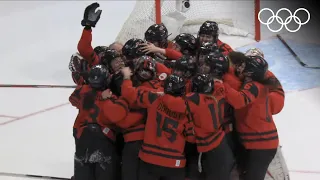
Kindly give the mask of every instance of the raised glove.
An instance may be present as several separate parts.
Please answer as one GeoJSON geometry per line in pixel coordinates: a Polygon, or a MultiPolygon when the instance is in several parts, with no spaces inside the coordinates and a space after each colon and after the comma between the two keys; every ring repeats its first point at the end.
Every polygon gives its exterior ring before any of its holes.
{"type": "Polygon", "coordinates": [[[96,2],[97,3],[92,3],[91,5],[87,6],[84,12],[84,16],[82,22],[81,20],[81,25],[87,27],[95,27],[96,23],[99,21],[102,11],[103,10],[98,10],[96,11],[97,8],[101,6],[96,2]]]}

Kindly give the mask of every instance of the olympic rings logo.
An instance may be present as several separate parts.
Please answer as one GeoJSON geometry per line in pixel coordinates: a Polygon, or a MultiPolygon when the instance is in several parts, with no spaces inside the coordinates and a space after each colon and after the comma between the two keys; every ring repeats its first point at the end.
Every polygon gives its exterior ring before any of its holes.
{"type": "Polygon", "coordinates": [[[309,22],[310,18],[310,14],[308,10],[304,8],[298,8],[292,15],[292,13],[289,9],[285,8],[282,8],[277,11],[276,14],[269,8],[264,8],[260,10],[258,14],[258,18],[261,24],[267,25],[268,29],[272,32],[278,32],[280,31],[285,27],[287,31],[292,32],[297,32],[299,29],[300,31],[301,26],[306,24],[309,22]],[[262,21],[260,16],[263,11],[270,11],[272,14],[272,16],[268,18],[267,22],[264,22],[262,21]],[[306,12],[308,17],[306,21],[305,22],[301,22],[300,18],[296,16],[296,13],[300,11],[304,11],[306,12]],[[282,11],[286,11],[291,15],[285,19],[285,21],[280,17],[277,15],[282,11]],[[293,19],[298,25],[298,27],[294,30],[288,28],[287,26],[292,20],[293,19]],[[270,28],[270,24],[274,22],[275,19],[281,26],[280,28],[275,30],[270,28]]]}

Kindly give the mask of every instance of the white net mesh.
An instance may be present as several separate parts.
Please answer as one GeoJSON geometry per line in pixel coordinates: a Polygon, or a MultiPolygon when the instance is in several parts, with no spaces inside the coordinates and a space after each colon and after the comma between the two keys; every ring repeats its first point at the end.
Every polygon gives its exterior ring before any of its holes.
{"type": "MultiPolygon", "coordinates": [[[[185,13],[179,13],[186,18],[184,21],[180,22],[182,26],[179,33],[186,33],[197,34],[200,26],[204,21],[209,20],[216,21],[219,25],[220,33],[229,35],[240,36],[245,36],[253,38],[255,33],[254,13],[255,5],[254,0],[238,1],[240,0],[227,1],[205,0],[207,1],[195,0],[190,0],[191,5],[190,10],[185,13]]],[[[137,0],[136,4],[132,12],[115,40],[124,43],[131,38],[139,38],[144,39],[144,33],[150,25],[155,24],[155,4],[154,0],[143,1],[141,0],[137,0]]],[[[172,22],[168,23],[164,22],[165,16],[176,11],[176,1],[172,0],[163,0],[161,8],[162,19],[165,25],[168,26],[172,25],[172,22]]],[[[171,40],[177,34],[173,33],[171,40]]],[[[168,27],[169,33],[172,33],[169,28],[168,27]]]]}

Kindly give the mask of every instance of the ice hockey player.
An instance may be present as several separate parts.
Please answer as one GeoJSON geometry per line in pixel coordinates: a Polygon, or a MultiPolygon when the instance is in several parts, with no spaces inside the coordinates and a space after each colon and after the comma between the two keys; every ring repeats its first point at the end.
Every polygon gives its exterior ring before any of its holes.
{"type": "Polygon", "coordinates": [[[162,91],[163,93],[163,89],[160,82],[157,78],[157,71],[156,69],[157,63],[152,57],[144,55],[139,58],[138,59],[135,64],[133,73],[134,77],[138,80],[138,87],[145,89],[143,90],[162,91]]]}
{"type": "Polygon", "coordinates": [[[160,24],[154,24],[149,27],[145,33],[145,40],[148,42],[143,44],[142,51],[146,53],[154,53],[163,59],[175,60],[180,58],[182,55],[182,53],[168,46],[168,31],[164,24],[162,23],[160,24]]]}
{"type": "Polygon", "coordinates": [[[218,53],[220,52],[218,46],[215,44],[211,42],[205,42],[207,43],[203,43],[199,48],[197,52],[197,63],[200,68],[203,64],[204,64],[205,60],[210,53],[218,53]]]}
{"type": "MultiPolygon", "coordinates": [[[[265,180],[289,180],[289,171],[286,164],[285,160],[282,154],[281,146],[279,146],[276,154],[269,166],[268,169],[267,173],[265,177],[265,180]]],[[[273,88],[269,89],[269,109],[274,116],[276,114],[282,111],[284,105],[285,95],[282,87],[281,84],[273,73],[269,70],[266,75],[266,78],[270,79],[272,81],[277,82],[278,86],[277,88],[273,88]]],[[[246,57],[247,56],[259,56],[263,58],[264,58],[264,54],[263,51],[257,48],[251,48],[245,52],[246,57]]]]}
{"type": "Polygon", "coordinates": [[[163,48],[167,48],[168,46],[168,38],[169,36],[168,31],[166,27],[163,23],[159,24],[154,24],[149,27],[146,31],[144,36],[146,41],[151,43],[155,45],[157,47],[163,48]]]}
{"type": "Polygon", "coordinates": [[[132,38],[125,43],[122,49],[122,54],[125,58],[127,66],[129,66],[133,71],[134,67],[134,64],[136,60],[140,57],[144,55],[146,55],[146,53],[145,53],[140,49],[145,42],[145,41],[141,40],[143,39],[132,38]]]}
{"type": "Polygon", "coordinates": [[[100,62],[102,64],[106,66],[111,74],[116,74],[120,72],[121,68],[125,67],[125,62],[122,57],[116,50],[111,49],[107,49],[104,51],[104,55],[101,57],[100,62]]]}
{"type": "Polygon", "coordinates": [[[277,129],[273,120],[272,115],[268,109],[267,98],[268,100],[268,88],[269,84],[266,84],[265,75],[268,69],[268,63],[262,58],[258,56],[249,56],[251,57],[241,56],[244,59],[236,59],[237,62],[242,62],[241,65],[236,66],[236,73],[243,85],[238,89],[232,88],[224,78],[224,82],[226,95],[226,101],[234,108],[235,118],[235,124],[238,136],[243,147],[243,152],[236,152],[241,155],[238,156],[237,162],[241,170],[241,174],[244,180],[263,180],[266,174],[269,165],[276,153],[279,143],[277,129]]]}
{"type": "Polygon", "coordinates": [[[184,154],[185,138],[183,133],[184,129],[184,124],[188,122],[185,113],[177,113],[167,108],[167,104],[162,101],[167,98],[172,99],[176,97],[181,96],[185,93],[185,83],[182,78],[175,75],[171,75],[165,80],[164,89],[164,94],[162,95],[148,91],[141,91],[133,87],[132,86],[132,81],[130,80],[131,72],[129,68],[123,68],[122,71],[125,79],[122,85],[122,96],[128,100],[129,104],[136,103],[143,108],[147,108],[148,113],[146,125],[144,141],[139,153],[140,160],[141,158],[139,169],[139,179],[142,180],[146,179],[147,180],[153,179],[158,180],[162,179],[167,180],[173,179],[178,180],[185,180],[185,171],[184,167],[186,162],[184,154]]]}
{"type": "Polygon", "coordinates": [[[205,21],[201,26],[198,33],[198,46],[200,47],[203,43],[210,42],[211,42],[217,45],[224,55],[227,55],[228,53],[233,51],[233,50],[228,44],[224,43],[218,39],[219,33],[219,28],[217,23],[213,21],[205,21]]]}
{"type": "Polygon", "coordinates": [[[94,50],[91,44],[92,40],[92,28],[94,28],[99,20],[102,12],[102,10],[96,10],[100,5],[97,3],[93,3],[86,7],[86,8],[84,12],[83,21],[82,19],[81,24],[84,28],[82,33],[81,38],[78,44],[78,50],[81,56],[88,61],[88,63],[92,65],[96,65],[99,64],[99,58],[97,54],[94,50]]]}
{"type": "Polygon", "coordinates": [[[211,52],[204,58],[204,62],[199,68],[199,73],[208,74],[210,74],[215,78],[222,80],[223,76],[229,71],[229,59],[219,52],[213,52],[215,51],[211,52]]]}
{"type": "Polygon", "coordinates": [[[221,180],[230,179],[230,173],[234,162],[232,152],[225,138],[225,133],[221,127],[224,120],[224,106],[225,100],[224,87],[221,82],[214,82],[213,76],[209,74],[198,74],[192,78],[192,93],[187,94],[185,98],[174,98],[167,107],[176,112],[183,112],[187,111],[190,115],[194,124],[195,138],[195,142],[197,149],[200,154],[201,163],[200,164],[200,170],[204,173],[204,179],[209,180],[214,179],[221,180]],[[201,170],[202,166],[204,170],[201,170]]]}
{"type": "Polygon", "coordinates": [[[74,136],[76,144],[75,161],[74,168],[75,170],[73,179],[78,180],[85,180],[89,179],[93,180],[106,179],[110,179],[117,180],[117,170],[119,167],[119,158],[116,153],[115,140],[115,134],[112,123],[113,124],[126,118],[129,107],[125,100],[119,99],[113,99],[112,93],[109,89],[109,77],[110,75],[106,67],[102,65],[95,65],[90,71],[88,77],[88,85],[79,85],[71,95],[69,99],[72,105],[79,109],[79,113],[74,124],[74,136]]]}
{"type": "Polygon", "coordinates": [[[97,47],[93,49],[92,44],[92,28],[94,28],[99,20],[102,12],[102,10],[97,10],[100,4],[96,3],[92,3],[91,5],[87,6],[84,12],[84,16],[82,22],[81,20],[81,24],[84,28],[80,39],[78,43],[78,47],[77,47],[80,54],[91,66],[95,65],[100,64],[100,59],[104,56],[104,52],[108,49],[113,49],[117,51],[117,52],[121,52],[120,48],[123,48],[121,44],[116,42],[110,45],[110,48],[106,46],[97,46],[97,47]]]}
{"type": "MultiPolygon", "coordinates": [[[[147,116],[147,110],[144,108],[139,108],[136,104],[131,104],[130,108],[130,112],[126,119],[119,123],[116,124],[123,129],[123,132],[125,143],[122,153],[122,179],[125,180],[129,179],[132,180],[138,180],[139,166],[140,161],[138,157],[139,151],[140,150],[145,133],[145,124],[147,116]]],[[[138,90],[143,91],[163,92],[163,88],[161,87],[160,82],[156,79],[155,60],[150,57],[151,56],[143,56],[139,57],[136,63],[132,78],[135,78],[138,82],[136,86],[138,90]]]]}
{"type": "Polygon", "coordinates": [[[122,56],[115,50],[107,49],[104,53],[100,60],[100,63],[106,66],[111,74],[112,74],[111,78],[110,87],[111,91],[117,96],[121,96],[121,92],[122,74],[120,73],[120,69],[126,66],[122,56]]]}
{"type": "Polygon", "coordinates": [[[191,56],[185,55],[184,55],[176,61],[172,69],[172,74],[175,74],[183,78],[186,84],[186,93],[192,92],[191,91],[191,79],[197,72],[197,66],[195,58],[191,56]]]}
{"type": "MultiPolygon", "coordinates": [[[[278,84],[279,85],[275,88],[269,88],[269,99],[270,109],[273,115],[278,114],[282,110],[284,106],[285,94],[280,82],[273,73],[269,70],[268,69],[266,76],[267,79],[269,79],[269,81],[275,81],[273,82],[278,84]]],[[[252,48],[248,50],[245,53],[246,56],[259,56],[263,58],[264,58],[264,54],[260,49],[256,48],[252,48]]]]}
{"type": "Polygon", "coordinates": [[[194,56],[196,55],[197,47],[196,41],[197,41],[195,37],[191,34],[186,33],[182,33],[178,35],[177,35],[173,41],[172,42],[172,48],[177,51],[181,52],[183,55],[194,56]]]}
{"type": "MultiPolygon", "coordinates": [[[[80,85],[85,84],[87,80],[88,73],[90,69],[94,64],[89,64],[89,62],[82,57],[78,52],[75,52],[71,57],[69,64],[69,69],[72,73],[72,78],[75,84],[80,85]]],[[[98,59],[101,59],[105,54],[105,50],[106,52],[107,48],[106,46],[98,46],[94,48],[94,52],[97,54],[98,59]]],[[[94,62],[100,64],[100,61],[96,61],[94,62]]]]}
{"type": "MultiPolygon", "coordinates": [[[[150,56],[155,59],[155,58],[159,58],[153,55],[153,53],[147,53],[143,52],[141,48],[144,41],[140,39],[132,38],[126,42],[122,50],[122,54],[126,57],[126,62],[128,67],[129,66],[133,72],[134,68],[134,64],[136,64],[136,61],[142,56],[148,54],[146,55],[150,56]]],[[[171,74],[171,70],[163,64],[158,61],[156,63],[157,78],[160,80],[164,80],[167,76],[171,74]]]]}

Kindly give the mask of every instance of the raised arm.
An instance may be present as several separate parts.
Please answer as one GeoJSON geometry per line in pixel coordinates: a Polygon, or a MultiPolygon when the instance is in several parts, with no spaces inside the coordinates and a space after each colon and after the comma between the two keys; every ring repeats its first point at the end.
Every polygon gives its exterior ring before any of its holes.
{"type": "Polygon", "coordinates": [[[92,32],[91,27],[85,27],[83,30],[82,35],[78,43],[78,47],[77,47],[80,54],[86,60],[87,60],[90,65],[95,65],[99,63],[99,58],[96,53],[95,53],[91,44],[92,40],[92,32]]]}
{"type": "Polygon", "coordinates": [[[97,65],[99,62],[99,58],[95,52],[94,51],[91,44],[92,40],[92,27],[95,27],[96,24],[100,18],[100,16],[102,12],[102,10],[97,10],[97,9],[100,5],[97,3],[93,3],[86,7],[86,8],[84,12],[84,16],[82,22],[81,20],[81,25],[84,27],[81,38],[78,44],[78,50],[81,56],[82,56],[88,61],[90,65],[97,65]]]}

